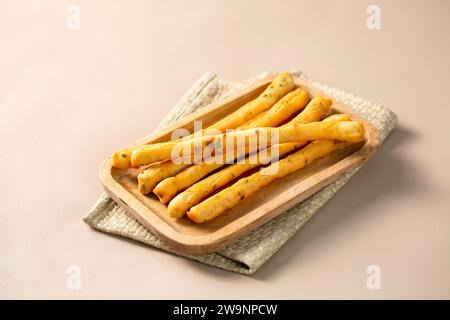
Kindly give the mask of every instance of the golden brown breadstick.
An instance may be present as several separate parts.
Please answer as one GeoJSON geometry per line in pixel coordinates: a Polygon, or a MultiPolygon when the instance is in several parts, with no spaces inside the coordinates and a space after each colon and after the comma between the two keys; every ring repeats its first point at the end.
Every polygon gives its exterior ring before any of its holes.
{"type": "MultiPolygon", "coordinates": [[[[243,163],[240,162],[236,164],[229,166],[218,172],[196,183],[178,195],[170,201],[168,208],[169,215],[173,217],[182,217],[188,210],[188,209],[195,205],[212,193],[222,187],[249,170],[258,166],[262,163],[269,163],[262,161],[261,162],[260,153],[251,156],[243,163]]],[[[300,143],[288,143],[279,145],[279,157],[283,156],[295,149],[297,149],[305,145],[306,143],[298,142],[300,143]]],[[[349,116],[345,114],[338,114],[327,117],[324,121],[328,122],[335,121],[335,122],[351,120],[349,116]]],[[[271,158],[271,162],[278,159],[271,158]]],[[[268,150],[275,148],[273,147],[268,150]]]]}
{"type": "Polygon", "coordinates": [[[295,113],[304,108],[307,104],[309,100],[309,96],[307,91],[303,88],[299,88],[287,94],[281,99],[261,117],[258,117],[247,123],[239,127],[239,130],[243,130],[251,128],[262,127],[273,127],[277,126],[281,123],[289,118],[295,113]]]}
{"type": "Polygon", "coordinates": [[[333,140],[319,140],[311,143],[306,147],[283,159],[278,162],[271,165],[248,177],[241,179],[231,186],[221,191],[190,209],[187,213],[188,217],[196,223],[203,223],[211,220],[237,204],[241,201],[276,179],[298,170],[313,162],[313,161],[347,145],[347,142],[340,142],[333,140]],[[275,164],[279,168],[274,169],[275,164]]]}
{"type": "Polygon", "coordinates": [[[178,141],[160,144],[146,145],[132,151],[131,160],[133,167],[149,164],[173,157],[171,152],[175,152],[176,157],[193,157],[194,151],[202,153],[202,146],[206,143],[212,142],[216,144],[216,150],[223,148],[218,151],[225,155],[228,143],[236,146],[243,141],[249,146],[251,140],[254,140],[256,150],[262,148],[261,141],[267,144],[263,147],[269,146],[274,143],[280,143],[302,141],[310,141],[322,139],[330,139],[353,142],[360,141],[364,132],[364,127],[362,123],[358,121],[346,121],[337,123],[329,122],[316,122],[305,124],[296,124],[285,126],[278,128],[258,128],[232,132],[215,136],[198,137],[187,141],[178,141]]]}
{"type": "Polygon", "coordinates": [[[124,148],[118,152],[114,153],[111,159],[112,166],[117,169],[126,169],[130,167],[131,161],[130,163],[131,155],[131,150],[128,148],[124,148]]]}
{"type": "Polygon", "coordinates": [[[148,168],[139,173],[137,177],[138,183],[138,188],[141,193],[145,195],[153,191],[154,187],[161,181],[168,177],[173,176],[192,165],[182,163],[178,164],[174,164],[171,160],[168,160],[163,162],[154,164],[148,168]]]}
{"type": "Polygon", "coordinates": [[[287,126],[297,124],[302,124],[314,122],[319,121],[325,118],[325,116],[329,111],[332,104],[332,100],[328,98],[320,96],[317,96],[312,99],[301,113],[300,113],[290,121],[283,126],[287,126]]]}
{"type": "Polygon", "coordinates": [[[256,99],[249,102],[233,113],[211,126],[212,129],[217,129],[224,132],[227,129],[234,129],[263,112],[267,110],[271,107],[283,96],[294,89],[294,83],[292,75],[287,72],[280,72],[272,82],[256,99]]]}

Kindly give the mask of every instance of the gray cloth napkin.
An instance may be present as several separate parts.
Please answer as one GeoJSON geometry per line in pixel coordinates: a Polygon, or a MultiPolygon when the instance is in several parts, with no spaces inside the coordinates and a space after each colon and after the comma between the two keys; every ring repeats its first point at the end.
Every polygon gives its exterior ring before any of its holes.
{"type": "MultiPolygon", "coordinates": [[[[359,170],[359,168],[344,175],[306,200],[296,205],[279,216],[220,250],[214,253],[199,256],[187,255],[182,255],[208,265],[243,274],[252,274],[262,266],[273,254],[277,252],[286,241],[294,235],[297,230],[359,170]]],[[[91,210],[83,219],[91,227],[107,233],[115,234],[136,240],[160,249],[179,254],[173,251],[163,242],[120,207],[107,195],[103,194],[91,210]]],[[[221,79],[216,75],[208,73],[197,80],[162,122],[157,130],[162,128],[213,102],[217,101],[258,80],[272,73],[265,73],[240,83],[229,82],[221,79]]],[[[294,75],[309,80],[317,87],[372,123],[379,131],[381,144],[397,123],[397,116],[387,108],[379,104],[340,90],[312,81],[301,72],[293,72],[294,75]]]]}

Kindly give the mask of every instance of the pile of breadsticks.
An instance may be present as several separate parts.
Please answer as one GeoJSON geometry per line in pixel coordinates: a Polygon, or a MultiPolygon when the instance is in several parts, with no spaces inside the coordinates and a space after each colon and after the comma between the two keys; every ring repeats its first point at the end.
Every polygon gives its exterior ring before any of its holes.
{"type": "Polygon", "coordinates": [[[360,121],[352,121],[347,114],[339,114],[329,115],[332,102],[329,98],[318,96],[312,98],[304,87],[296,88],[291,74],[284,72],[279,74],[267,88],[255,99],[250,101],[219,121],[201,131],[172,141],[143,145],[132,149],[126,148],[112,155],[112,166],[118,169],[139,168],[140,172],[137,178],[139,191],[145,195],[153,192],[161,202],[168,205],[168,211],[171,217],[178,218],[185,216],[197,223],[204,223],[220,215],[274,180],[301,169],[317,159],[346,146],[363,140],[364,126],[360,121]]]}

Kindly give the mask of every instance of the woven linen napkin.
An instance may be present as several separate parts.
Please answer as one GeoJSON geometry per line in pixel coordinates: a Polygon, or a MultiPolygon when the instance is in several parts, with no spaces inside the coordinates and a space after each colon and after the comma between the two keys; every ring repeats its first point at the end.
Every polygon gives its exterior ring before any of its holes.
{"type": "MultiPolygon", "coordinates": [[[[298,229],[357,172],[359,167],[351,172],[347,173],[312,196],[288,210],[284,213],[218,251],[210,254],[202,255],[184,255],[174,251],[120,207],[107,195],[103,194],[91,210],[83,219],[89,226],[101,231],[133,239],[160,249],[175,253],[208,265],[243,274],[252,274],[262,266],[273,254],[277,252],[286,241],[293,236],[298,229]]],[[[259,79],[272,74],[273,73],[264,73],[240,83],[236,83],[222,80],[217,75],[206,73],[199,79],[195,83],[161,123],[157,130],[162,128],[213,102],[220,100],[259,79]]],[[[397,117],[392,111],[381,105],[331,87],[313,81],[301,72],[293,72],[294,75],[309,80],[317,87],[372,123],[379,131],[381,143],[397,124],[397,117]]]]}

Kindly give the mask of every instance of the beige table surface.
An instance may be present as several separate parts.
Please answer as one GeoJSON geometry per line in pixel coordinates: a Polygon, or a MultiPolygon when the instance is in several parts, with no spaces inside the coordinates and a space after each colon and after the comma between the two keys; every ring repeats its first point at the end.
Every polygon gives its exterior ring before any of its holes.
{"type": "Polygon", "coordinates": [[[0,298],[433,298],[450,298],[450,153],[449,149],[450,85],[450,1],[94,1],[10,1],[0,0],[0,138],[2,171],[0,189],[0,298]],[[265,265],[252,277],[225,272],[132,242],[91,230],[80,220],[102,191],[97,175],[100,162],[113,150],[152,131],[192,83],[206,71],[216,72],[223,78],[238,81],[266,70],[289,70],[300,68],[316,79],[390,106],[399,116],[399,126],[372,161],[362,170],[265,265]],[[368,30],[366,7],[375,3],[381,7],[381,30],[368,30]],[[81,30],[71,30],[66,27],[68,4],[78,4],[81,10],[81,30]],[[368,290],[366,267],[377,264],[381,270],[381,290],[368,290]],[[66,289],[67,269],[71,265],[80,266],[81,290],[66,289]]]}

